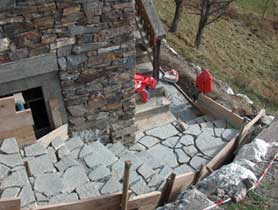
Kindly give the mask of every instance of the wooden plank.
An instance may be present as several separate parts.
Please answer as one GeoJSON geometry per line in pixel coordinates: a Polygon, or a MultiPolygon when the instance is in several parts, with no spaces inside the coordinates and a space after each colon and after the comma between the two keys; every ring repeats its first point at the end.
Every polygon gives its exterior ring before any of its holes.
{"type": "Polygon", "coordinates": [[[15,101],[14,97],[8,97],[4,98],[0,98],[0,115],[2,119],[2,115],[3,116],[14,114],[16,113],[15,105],[15,101]]]}
{"type": "Polygon", "coordinates": [[[13,129],[17,129],[23,127],[29,126],[34,124],[31,111],[32,110],[28,109],[27,110],[16,112],[16,114],[12,115],[1,116],[0,127],[0,132],[9,130],[13,129]]]}
{"type": "Polygon", "coordinates": [[[192,172],[177,176],[175,180],[174,181],[172,189],[171,189],[169,198],[168,202],[172,202],[176,199],[178,194],[180,193],[183,188],[186,188],[193,184],[196,176],[196,174],[195,172],[192,172]]]}
{"type": "Polygon", "coordinates": [[[20,210],[20,199],[16,198],[12,198],[14,199],[1,199],[0,202],[0,210],[20,210]]]}
{"type": "Polygon", "coordinates": [[[117,194],[113,195],[107,196],[102,196],[97,198],[89,199],[78,201],[60,204],[50,205],[46,206],[36,207],[35,210],[119,210],[121,201],[122,194],[117,194]]]}
{"type": "Polygon", "coordinates": [[[63,125],[62,116],[61,114],[59,100],[56,98],[51,98],[48,103],[49,103],[50,110],[53,124],[55,128],[57,128],[63,125]]]}
{"type": "Polygon", "coordinates": [[[221,119],[225,120],[229,123],[234,127],[237,128],[242,128],[240,127],[244,124],[244,120],[238,115],[234,113],[230,110],[220,104],[216,102],[210,98],[202,94],[200,94],[198,98],[197,103],[195,103],[195,107],[196,106],[203,112],[208,115],[210,115],[217,119],[221,119]]]}
{"type": "Polygon", "coordinates": [[[45,148],[56,138],[59,138],[64,141],[68,139],[69,138],[68,135],[68,124],[64,124],[66,125],[63,125],[49,133],[38,140],[39,143],[40,141],[45,148]]]}
{"type": "Polygon", "coordinates": [[[133,210],[133,209],[144,210],[151,210],[155,209],[158,205],[160,199],[161,193],[162,192],[155,191],[147,194],[137,196],[130,200],[128,205],[128,209],[133,210]]]}
{"type": "Polygon", "coordinates": [[[4,131],[0,132],[0,140],[2,140],[6,138],[15,137],[17,141],[17,143],[21,146],[27,145],[31,144],[36,143],[36,138],[34,133],[33,126],[27,126],[25,127],[24,127],[12,130],[6,131],[4,131]]]}

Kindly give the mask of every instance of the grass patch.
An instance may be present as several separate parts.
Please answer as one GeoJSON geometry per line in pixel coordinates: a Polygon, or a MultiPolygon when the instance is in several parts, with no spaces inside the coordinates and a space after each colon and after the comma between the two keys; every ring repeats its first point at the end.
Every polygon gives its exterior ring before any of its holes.
{"type": "MultiPolygon", "coordinates": [[[[198,24],[198,17],[193,15],[189,15],[185,9],[177,34],[168,33],[166,38],[171,45],[188,61],[198,64],[203,67],[210,69],[216,77],[228,83],[231,87],[240,92],[246,94],[254,101],[267,110],[272,113],[278,113],[278,37],[271,28],[269,22],[262,22],[259,13],[261,6],[260,1],[266,0],[236,0],[236,8],[240,7],[242,11],[236,10],[237,16],[232,18],[228,17],[223,18],[206,28],[200,49],[196,50],[193,46],[198,24]],[[249,11],[254,11],[255,14],[249,15],[249,11]],[[252,4],[245,3],[252,2],[252,4]]],[[[164,0],[154,0],[157,9],[166,30],[168,30],[174,14],[175,6],[174,1],[164,0]]]]}

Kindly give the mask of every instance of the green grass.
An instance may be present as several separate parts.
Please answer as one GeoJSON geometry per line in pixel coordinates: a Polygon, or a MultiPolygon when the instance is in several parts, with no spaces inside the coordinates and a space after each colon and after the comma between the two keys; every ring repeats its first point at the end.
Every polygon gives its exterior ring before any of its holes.
{"type": "MultiPolygon", "coordinates": [[[[200,49],[196,50],[193,46],[198,24],[198,17],[193,15],[189,15],[185,9],[177,34],[168,33],[166,38],[171,45],[188,61],[193,62],[211,70],[216,77],[225,81],[236,90],[247,95],[261,106],[273,113],[278,113],[278,46],[278,37],[272,30],[268,22],[260,22],[261,17],[255,13],[251,15],[247,12],[245,13],[236,9],[237,15],[232,18],[226,17],[213,24],[206,28],[200,49]]],[[[173,17],[175,6],[172,0],[154,0],[156,6],[167,31],[171,23],[173,17]]],[[[237,0],[238,7],[244,8],[249,5],[250,10],[256,11],[260,8],[259,4],[259,0],[237,0]],[[254,2],[253,6],[243,2],[250,1],[254,2]]]]}
{"type": "Polygon", "coordinates": [[[273,12],[271,6],[272,0],[235,0],[235,2],[234,4],[236,5],[244,11],[247,12],[247,11],[257,13],[255,14],[262,15],[265,9],[266,8],[267,8],[266,12],[266,16],[267,15],[271,16],[273,12]]]}

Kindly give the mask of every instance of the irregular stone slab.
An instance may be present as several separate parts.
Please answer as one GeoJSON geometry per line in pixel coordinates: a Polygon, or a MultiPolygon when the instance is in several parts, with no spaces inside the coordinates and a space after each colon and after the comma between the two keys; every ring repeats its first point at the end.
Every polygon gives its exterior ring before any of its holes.
{"type": "Polygon", "coordinates": [[[155,173],[150,166],[146,163],[144,164],[137,169],[137,172],[143,176],[146,181],[148,178],[149,178],[155,173]]]}
{"type": "Polygon", "coordinates": [[[208,160],[203,158],[199,156],[195,156],[191,159],[190,164],[193,168],[197,170],[198,169],[199,169],[202,164],[204,164],[208,163],[208,160]]]}
{"type": "Polygon", "coordinates": [[[119,142],[112,144],[109,148],[109,149],[114,155],[118,156],[126,150],[125,146],[121,143],[119,142]]]}
{"type": "Polygon", "coordinates": [[[105,195],[106,194],[110,194],[118,192],[121,192],[122,190],[122,184],[120,184],[118,180],[113,177],[111,177],[105,184],[102,188],[101,190],[101,194],[105,195]]]}
{"type": "Polygon", "coordinates": [[[19,152],[19,148],[17,142],[15,138],[7,138],[9,139],[5,139],[2,144],[0,150],[5,153],[8,154],[14,154],[19,152]]]}
{"type": "Polygon", "coordinates": [[[27,184],[28,184],[28,178],[25,170],[19,170],[14,172],[6,178],[4,179],[0,186],[1,189],[3,189],[11,187],[21,187],[27,184]]]}
{"type": "Polygon", "coordinates": [[[183,149],[184,152],[191,157],[195,156],[198,152],[197,148],[193,145],[189,145],[191,146],[184,146],[183,149]]]}
{"type": "Polygon", "coordinates": [[[221,137],[222,135],[222,133],[226,130],[223,128],[214,128],[214,135],[217,137],[221,137]]]}
{"type": "Polygon", "coordinates": [[[229,141],[237,135],[239,131],[236,129],[225,129],[225,130],[222,134],[222,138],[227,141],[229,141]]]}
{"type": "Polygon", "coordinates": [[[68,150],[67,146],[64,145],[60,147],[58,151],[58,158],[61,159],[66,156],[67,156],[71,154],[69,148],[68,150]]]}
{"type": "Polygon", "coordinates": [[[139,181],[142,177],[134,170],[133,169],[130,173],[130,184],[131,186],[139,181]]]}
{"type": "Polygon", "coordinates": [[[43,174],[49,172],[55,172],[55,169],[51,161],[48,156],[49,155],[44,155],[34,158],[30,159],[32,160],[27,161],[28,163],[31,175],[35,177],[41,174],[43,174]]]}
{"type": "Polygon", "coordinates": [[[111,176],[111,174],[110,170],[103,165],[100,165],[89,174],[89,178],[93,181],[95,181],[103,179],[109,177],[107,176],[111,176]]]}
{"type": "Polygon", "coordinates": [[[181,148],[185,146],[194,145],[194,137],[190,135],[183,135],[180,139],[177,145],[176,144],[176,148],[181,148]]]}
{"type": "Polygon", "coordinates": [[[19,187],[14,187],[12,188],[8,188],[4,189],[1,195],[2,200],[4,198],[13,198],[18,197],[18,193],[20,192],[21,188],[19,187]]]}
{"type": "Polygon", "coordinates": [[[49,201],[49,204],[55,204],[64,203],[76,201],[78,200],[78,195],[75,193],[71,193],[69,194],[61,194],[51,197],[49,201]]]}
{"type": "Polygon", "coordinates": [[[136,132],[135,135],[135,142],[137,142],[144,136],[146,135],[142,132],[136,132]]]}
{"type": "Polygon", "coordinates": [[[59,168],[57,169],[61,172],[63,172],[69,168],[74,166],[78,166],[80,165],[79,162],[78,162],[70,155],[68,156],[66,156],[55,164],[56,168],[59,168]]]}
{"type": "Polygon", "coordinates": [[[215,125],[216,128],[225,128],[223,129],[227,128],[227,124],[225,120],[216,120],[211,122],[215,125]]]}
{"type": "Polygon", "coordinates": [[[186,174],[187,173],[192,172],[195,170],[188,165],[184,164],[185,165],[182,165],[174,169],[174,172],[178,175],[186,174]]]}
{"type": "Polygon", "coordinates": [[[2,164],[11,168],[13,168],[17,166],[23,165],[23,162],[20,155],[18,154],[12,154],[6,155],[0,154],[0,164],[2,164]]]}
{"type": "Polygon", "coordinates": [[[172,150],[166,147],[159,144],[155,146],[148,150],[150,154],[150,155],[159,160],[160,160],[161,163],[170,167],[174,167],[178,166],[178,165],[177,161],[176,156],[172,150]]]}
{"type": "Polygon", "coordinates": [[[31,204],[35,203],[35,198],[32,188],[30,184],[26,185],[22,188],[22,189],[19,195],[19,197],[21,201],[21,207],[24,208],[31,204]]]}
{"type": "Polygon", "coordinates": [[[168,138],[164,141],[162,141],[162,144],[173,149],[174,149],[178,142],[180,137],[178,136],[175,136],[168,138]]]}
{"type": "Polygon", "coordinates": [[[156,128],[146,131],[146,134],[149,135],[157,137],[161,139],[165,139],[175,135],[179,133],[179,131],[171,124],[166,124],[161,126],[160,126],[156,128]]]}
{"type": "Polygon", "coordinates": [[[214,136],[214,128],[209,128],[205,127],[207,128],[202,128],[202,135],[210,136],[214,136]]]}
{"type": "MultiPolygon", "coordinates": [[[[156,169],[162,168],[164,166],[160,159],[157,158],[153,156],[149,150],[144,150],[146,151],[143,151],[137,154],[136,156],[142,164],[145,163],[149,163],[147,164],[155,170],[156,169]]],[[[164,147],[163,145],[162,147],[164,147]]]]}
{"type": "Polygon", "coordinates": [[[91,145],[93,152],[92,154],[85,157],[84,160],[88,167],[92,168],[102,164],[106,166],[110,165],[116,161],[117,161],[117,159],[115,155],[103,145],[102,144],[98,142],[95,142],[91,144],[91,145]]]}
{"type": "Polygon", "coordinates": [[[211,122],[202,122],[204,123],[200,123],[199,126],[202,128],[214,128],[214,124],[211,122]]]}
{"type": "Polygon", "coordinates": [[[37,203],[38,202],[47,202],[48,204],[49,200],[48,197],[44,195],[41,193],[36,192],[35,195],[37,203]]]}
{"type": "Polygon", "coordinates": [[[64,141],[59,138],[54,139],[51,143],[52,147],[57,151],[61,146],[65,145],[64,141]]]}
{"type": "Polygon", "coordinates": [[[6,177],[7,177],[8,174],[10,170],[10,168],[4,165],[0,164],[0,181],[4,179],[6,177]]]}
{"type": "Polygon", "coordinates": [[[59,175],[55,173],[51,173],[49,174],[40,175],[35,179],[34,186],[34,190],[38,192],[42,193],[48,197],[56,195],[62,192],[63,188],[62,178],[58,176],[59,175]]]}
{"type": "Polygon", "coordinates": [[[45,149],[41,143],[34,143],[36,144],[32,144],[24,148],[25,154],[26,157],[30,157],[42,155],[47,153],[46,149],[45,149]]]}
{"type": "Polygon", "coordinates": [[[170,176],[173,170],[169,167],[167,166],[165,166],[160,170],[159,175],[165,180],[170,176]]]}
{"type": "Polygon", "coordinates": [[[93,150],[91,146],[89,145],[84,145],[81,149],[79,154],[79,158],[84,158],[86,156],[90,154],[92,154],[93,150]]]}
{"type": "Polygon", "coordinates": [[[68,149],[71,151],[75,149],[83,146],[84,144],[81,138],[77,136],[76,136],[74,137],[73,137],[66,141],[65,143],[68,149]]]}
{"type": "Polygon", "coordinates": [[[100,194],[97,188],[96,187],[96,183],[94,182],[88,182],[90,183],[86,183],[86,184],[81,186],[76,189],[76,191],[78,194],[80,199],[86,199],[95,197],[100,196],[100,194]]]}
{"type": "Polygon", "coordinates": [[[143,145],[147,148],[150,148],[155,145],[159,143],[160,141],[160,140],[154,137],[150,136],[145,136],[139,140],[139,143],[143,145]]]}
{"type": "Polygon", "coordinates": [[[73,166],[75,167],[68,168],[65,172],[63,176],[63,192],[71,192],[77,188],[78,187],[84,184],[89,181],[89,180],[84,169],[82,167],[78,166],[73,166]]]}
{"type": "Polygon", "coordinates": [[[151,190],[143,179],[141,178],[138,182],[131,186],[130,189],[137,195],[139,195],[147,193],[151,191],[151,190]]]}
{"type": "Polygon", "coordinates": [[[129,150],[132,151],[136,151],[140,152],[146,149],[145,147],[138,143],[134,144],[133,146],[129,147],[129,150]]]}
{"type": "Polygon", "coordinates": [[[190,159],[190,157],[182,150],[184,149],[176,149],[175,151],[177,155],[178,162],[181,164],[187,163],[190,159]]]}
{"type": "Polygon", "coordinates": [[[196,124],[192,125],[190,125],[188,129],[183,133],[188,134],[190,134],[196,136],[200,135],[202,131],[201,130],[200,126],[196,124]]]}
{"type": "Polygon", "coordinates": [[[49,157],[49,159],[53,162],[51,163],[56,163],[57,161],[57,157],[55,153],[55,151],[53,147],[48,147],[47,149],[47,153],[49,157]]]}
{"type": "Polygon", "coordinates": [[[154,188],[152,187],[157,188],[162,184],[163,180],[164,181],[163,177],[158,174],[155,174],[151,179],[149,183],[148,182],[148,186],[154,188]]]}
{"type": "Polygon", "coordinates": [[[204,154],[208,156],[212,157],[216,154],[223,148],[226,143],[221,140],[223,139],[207,135],[204,133],[200,134],[196,140],[196,145],[199,150],[204,154]]]}
{"type": "Polygon", "coordinates": [[[81,148],[76,148],[78,149],[73,149],[75,150],[71,151],[71,156],[75,159],[77,160],[79,157],[79,153],[80,155],[81,148]]]}

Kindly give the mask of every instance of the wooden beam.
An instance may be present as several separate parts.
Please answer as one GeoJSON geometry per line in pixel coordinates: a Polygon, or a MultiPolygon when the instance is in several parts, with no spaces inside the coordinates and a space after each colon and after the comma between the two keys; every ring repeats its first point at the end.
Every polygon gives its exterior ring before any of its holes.
{"type": "Polygon", "coordinates": [[[39,142],[46,148],[55,138],[59,138],[64,141],[68,139],[69,138],[68,135],[68,124],[64,124],[66,125],[63,125],[49,133],[38,140],[38,142],[39,142]]]}
{"type": "Polygon", "coordinates": [[[57,128],[63,125],[62,115],[60,110],[60,106],[61,107],[58,99],[56,98],[51,98],[48,103],[49,103],[50,110],[51,114],[52,122],[54,127],[57,128]]]}
{"type": "Polygon", "coordinates": [[[3,116],[14,114],[16,113],[15,105],[15,101],[14,97],[8,97],[4,98],[0,98],[0,114],[1,118],[3,116]]]}
{"type": "Polygon", "coordinates": [[[161,193],[162,192],[155,191],[147,194],[137,196],[130,200],[128,205],[128,209],[131,210],[135,209],[142,210],[154,210],[158,205],[160,199],[161,193]]]}
{"type": "Polygon", "coordinates": [[[4,139],[12,137],[15,137],[17,141],[17,142],[20,146],[29,145],[35,143],[36,143],[36,138],[34,133],[33,126],[28,126],[24,127],[16,129],[5,131],[0,132],[0,139],[4,139]]]}
{"type": "Polygon", "coordinates": [[[0,210],[20,210],[20,199],[16,198],[12,198],[14,199],[1,199],[0,202],[0,210]]]}
{"type": "Polygon", "coordinates": [[[216,102],[210,98],[202,94],[200,94],[196,103],[195,102],[195,106],[201,110],[204,113],[208,115],[210,115],[217,119],[220,119],[225,120],[234,127],[239,129],[244,123],[244,122],[243,118],[233,112],[222,105],[216,102]]]}
{"type": "Polygon", "coordinates": [[[18,129],[23,127],[30,126],[34,124],[31,111],[32,110],[28,109],[26,110],[17,112],[13,115],[14,114],[9,115],[1,116],[0,127],[0,132],[14,129],[18,129]]]}

